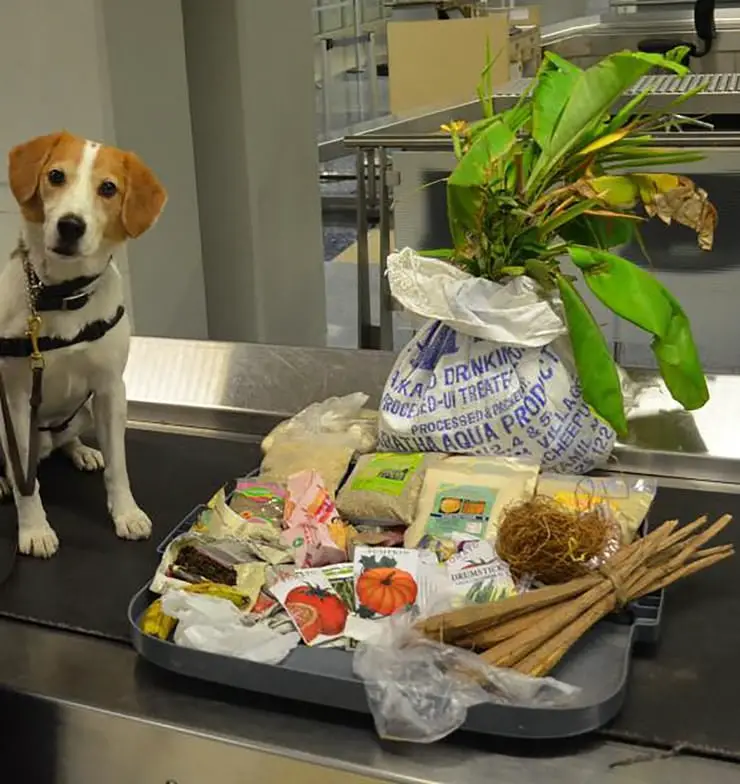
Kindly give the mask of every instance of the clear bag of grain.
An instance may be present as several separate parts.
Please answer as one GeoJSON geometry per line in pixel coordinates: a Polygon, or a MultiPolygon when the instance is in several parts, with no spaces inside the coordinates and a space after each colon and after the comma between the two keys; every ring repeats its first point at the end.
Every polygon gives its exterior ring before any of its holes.
{"type": "Polygon", "coordinates": [[[409,525],[413,522],[420,493],[427,468],[441,459],[441,455],[412,453],[376,453],[361,456],[337,497],[337,506],[342,515],[353,521],[373,521],[409,525]]]}
{"type": "Polygon", "coordinates": [[[291,476],[307,471],[315,471],[320,477],[324,486],[333,497],[346,474],[355,452],[355,445],[352,439],[340,434],[317,434],[312,436],[277,439],[264,457],[260,471],[260,480],[280,484],[286,484],[291,476]]]}
{"type": "Polygon", "coordinates": [[[313,403],[291,418],[280,423],[265,437],[262,443],[263,454],[267,454],[279,440],[311,438],[315,436],[332,435],[346,436],[347,442],[352,444],[358,453],[368,453],[374,451],[377,443],[378,413],[364,408],[369,396],[360,392],[341,397],[333,397],[318,403],[313,403]]]}
{"type": "Polygon", "coordinates": [[[506,507],[513,503],[530,499],[535,491],[539,467],[536,462],[517,458],[461,456],[450,456],[429,467],[425,477],[414,522],[406,532],[405,547],[417,547],[425,536],[458,544],[464,541],[495,540],[498,525],[506,507]]]}

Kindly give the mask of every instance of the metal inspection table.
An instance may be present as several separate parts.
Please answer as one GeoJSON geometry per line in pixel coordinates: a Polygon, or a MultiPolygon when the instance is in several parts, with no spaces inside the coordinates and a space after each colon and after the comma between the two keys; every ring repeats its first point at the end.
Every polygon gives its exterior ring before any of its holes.
{"type": "MultiPolygon", "coordinates": [[[[279,782],[293,775],[306,782],[368,782],[372,781],[528,784],[532,782],[610,782],[636,784],[705,780],[722,784],[740,780],[740,767],[709,748],[666,757],[662,743],[632,745],[602,736],[536,746],[460,735],[430,748],[379,743],[368,718],[218,687],[166,673],[138,659],[128,644],[22,621],[0,619],[0,741],[8,781],[49,782],[138,782],[145,784],[260,781],[279,782]]],[[[139,338],[134,341],[127,379],[131,403],[130,457],[137,462],[152,460],[160,466],[154,487],[168,499],[165,505],[152,493],[139,465],[130,466],[135,489],[151,512],[173,514],[186,505],[220,480],[220,472],[255,459],[256,440],[283,416],[324,397],[364,389],[376,401],[394,357],[381,352],[333,351],[139,338]],[[185,477],[188,463],[201,461],[203,487],[172,487],[177,476],[185,477]]],[[[740,449],[725,423],[740,421],[740,377],[712,378],[713,401],[702,411],[687,415],[673,410],[658,387],[647,385],[639,402],[633,444],[618,447],[620,469],[659,475],[663,486],[685,495],[673,502],[681,512],[685,499],[723,496],[720,504],[740,508],[737,480],[740,449]],[[648,448],[655,433],[661,434],[661,450],[648,448]]],[[[80,572],[96,569],[93,542],[103,541],[98,531],[67,530],[62,516],[78,509],[62,491],[52,490],[53,521],[59,523],[62,547],[58,563],[76,548],[90,552],[78,555],[80,572]]],[[[662,668],[660,648],[652,663],[646,660],[641,677],[657,680],[696,696],[702,692],[684,671],[662,668]]],[[[40,579],[23,587],[41,607],[75,588],[72,583],[39,589],[40,579]]],[[[144,547],[154,563],[155,539],[147,544],[117,543],[121,568],[128,576],[131,548],[144,547]]],[[[57,568],[53,562],[30,564],[32,570],[57,568]]],[[[179,520],[154,520],[164,531],[179,520]]],[[[95,591],[108,601],[104,583],[96,584],[95,591]]],[[[706,596],[694,609],[694,619],[700,617],[706,596]]],[[[110,534],[105,519],[91,523],[110,534]]],[[[677,593],[676,604],[691,604],[677,593]]],[[[101,485],[100,476],[84,478],[101,485]]],[[[84,612],[76,624],[85,625],[84,612]]]]}

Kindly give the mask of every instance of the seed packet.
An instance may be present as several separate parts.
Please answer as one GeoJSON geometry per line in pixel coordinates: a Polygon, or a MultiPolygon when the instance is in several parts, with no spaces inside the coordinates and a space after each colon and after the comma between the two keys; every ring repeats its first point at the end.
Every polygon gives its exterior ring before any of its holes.
{"type": "Polygon", "coordinates": [[[348,555],[353,561],[355,548],[359,546],[367,546],[393,548],[402,546],[404,541],[405,527],[391,528],[383,526],[358,525],[355,527],[349,526],[349,536],[348,555]]]}
{"type": "Polygon", "coordinates": [[[657,484],[655,480],[639,477],[604,476],[600,477],[551,474],[543,474],[539,480],[537,490],[539,494],[547,496],[575,511],[586,511],[598,505],[604,505],[620,526],[622,537],[622,543],[627,544],[632,541],[647,515],[657,492],[657,484]]]}
{"type": "Polygon", "coordinates": [[[425,535],[458,543],[473,539],[495,539],[499,522],[504,510],[512,503],[530,499],[534,494],[539,469],[536,463],[513,458],[453,456],[431,466],[426,473],[414,524],[408,529],[405,539],[405,547],[416,547],[425,535]]]}
{"type": "Polygon", "coordinates": [[[380,453],[361,456],[352,472],[337,496],[337,506],[343,516],[354,521],[369,520],[408,525],[412,523],[427,466],[439,459],[439,455],[380,453]]]}
{"type": "Polygon", "coordinates": [[[271,588],[271,592],[287,612],[305,643],[310,646],[317,645],[342,636],[349,610],[338,594],[334,590],[326,576],[316,569],[314,574],[309,577],[300,578],[296,577],[277,583],[271,588]]]}
{"type": "Polygon", "coordinates": [[[250,478],[238,479],[228,506],[246,520],[267,522],[273,525],[281,526],[284,514],[285,500],[287,496],[286,486],[250,478]]]}
{"type": "Polygon", "coordinates": [[[279,521],[275,521],[264,518],[244,518],[226,503],[225,491],[221,488],[209,503],[208,508],[201,516],[193,531],[218,540],[232,539],[244,543],[256,557],[273,564],[283,563],[291,560],[291,554],[287,546],[280,541],[282,532],[279,521]]]}
{"type": "Polygon", "coordinates": [[[263,589],[259,594],[257,599],[247,616],[247,621],[251,623],[255,623],[264,621],[273,616],[280,608],[280,604],[263,589]]]}
{"type": "Polygon", "coordinates": [[[422,554],[417,550],[411,550],[396,548],[356,547],[354,557],[355,598],[357,614],[362,618],[380,618],[389,616],[400,610],[414,606],[419,598],[419,572],[422,554]]]}
{"type": "Polygon", "coordinates": [[[446,568],[452,590],[455,595],[463,599],[465,603],[486,603],[500,600],[516,594],[517,589],[508,566],[497,554],[493,545],[487,541],[477,541],[465,544],[460,552],[455,554],[446,561],[446,568]]]}
{"type": "Polygon", "coordinates": [[[285,529],[281,536],[281,543],[292,551],[296,565],[300,568],[310,568],[346,561],[349,544],[349,531],[347,525],[338,518],[338,513],[333,500],[326,489],[320,476],[314,471],[305,471],[290,477],[288,484],[288,495],[285,507],[285,529]]]}
{"type": "Polygon", "coordinates": [[[355,609],[354,584],[354,564],[349,562],[325,566],[317,569],[296,569],[295,578],[312,580],[318,573],[322,575],[328,580],[331,587],[340,597],[352,613],[355,609]]]}

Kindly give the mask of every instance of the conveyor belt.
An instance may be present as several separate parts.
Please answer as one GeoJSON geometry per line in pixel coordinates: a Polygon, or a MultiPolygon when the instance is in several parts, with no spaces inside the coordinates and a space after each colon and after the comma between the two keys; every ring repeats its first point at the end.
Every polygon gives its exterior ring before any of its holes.
{"type": "MultiPolygon", "coordinates": [[[[154,536],[146,543],[120,542],[115,536],[105,508],[105,497],[101,476],[78,474],[63,458],[53,458],[42,466],[40,480],[47,511],[61,538],[61,550],[49,563],[22,557],[10,582],[0,588],[0,615],[121,641],[127,641],[126,607],[131,596],[151,575],[157,563],[156,546],[192,507],[206,500],[223,482],[255,467],[259,458],[258,445],[137,431],[128,433],[129,466],[135,495],[154,520],[154,536]]],[[[685,744],[687,749],[740,760],[740,722],[736,719],[740,696],[740,679],[735,676],[740,642],[740,570],[734,558],[668,589],[661,642],[654,656],[634,659],[628,702],[606,736],[668,747],[685,744]]],[[[656,522],[677,517],[686,522],[703,513],[713,516],[735,511],[737,522],[729,527],[725,539],[740,545],[740,496],[665,489],[660,492],[651,516],[656,522]]],[[[176,677],[150,667],[143,669],[161,688],[218,694],[219,699],[242,701],[246,694],[176,677]]],[[[0,509],[0,532],[7,538],[14,512],[11,504],[0,509]]],[[[314,706],[286,705],[286,710],[313,716],[314,706]]],[[[367,719],[357,716],[347,721],[365,724],[367,719]]],[[[249,695],[250,701],[263,702],[257,695],[249,695]]]]}
{"type": "MultiPolygon", "coordinates": [[[[129,470],[134,496],[153,521],[153,537],[147,542],[125,542],[117,538],[107,512],[102,475],[80,473],[62,456],[53,456],[40,467],[39,478],[42,496],[49,519],[60,537],[60,551],[49,561],[20,557],[10,581],[0,587],[0,615],[116,640],[129,641],[126,611],[130,598],[152,575],[158,560],[156,547],[175,525],[195,506],[205,502],[224,482],[253,470],[259,463],[259,444],[131,430],[127,436],[129,470]]],[[[0,544],[6,552],[8,536],[15,535],[13,520],[15,513],[12,502],[0,507],[0,544]]]]}
{"type": "MultiPolygon", "coordinates": [[[[737,674],[740,634],[740,568],[736,556],[706,571],[678,583],[667,590],[661,642],[653,656],[634,658],[627,703],[608,734],[615,737],[671,747],[684,744],[691,750],[740,760],[740,679],[737,674]]],[[[717,545],[731,540],[740,551],[740,496],[702,493],[683,490],[661,489],[650,518],[656,522],[672,519],[688,522],[705,513],[713,519],[725,513],[734,513],[735,519],[717,545]]]]}

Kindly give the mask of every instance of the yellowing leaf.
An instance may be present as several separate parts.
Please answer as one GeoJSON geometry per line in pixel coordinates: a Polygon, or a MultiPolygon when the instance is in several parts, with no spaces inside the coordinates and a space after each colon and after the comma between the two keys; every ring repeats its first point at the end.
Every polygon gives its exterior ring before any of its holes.
{"type": "Polygon", "coordinates": [[[629,134],[631,129],[629,127],[625,127],[616,132],[610,133],[595,140],[595,141],[588,145],[577,154],[580,156],[585,156],[611,145],[623,139],[629,134]]]}
{"type": "Polygon", "coordinates": [[[574,184],[579,193],[587,198],[594,198],[611,207],[622,209],[634,207],[640,195],[638,185],[630,176],[614,175],[607,175],[593,178],[583,178],[574,184]]]}

